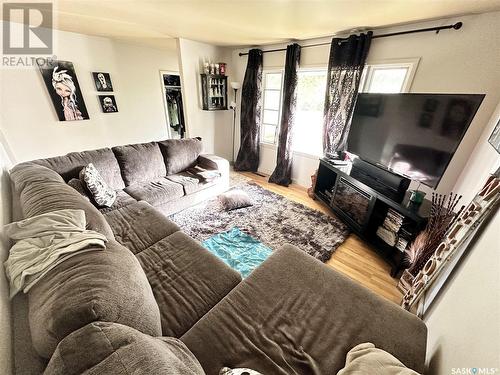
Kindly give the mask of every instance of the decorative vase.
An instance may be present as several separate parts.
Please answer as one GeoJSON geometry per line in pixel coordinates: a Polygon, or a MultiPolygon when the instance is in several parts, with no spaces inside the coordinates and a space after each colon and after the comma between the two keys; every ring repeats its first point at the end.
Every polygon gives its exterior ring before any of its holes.
{"type": "Polygon", "coordinates": [[[311,187],[308,188],[307,192],[308,196],[314,200],[315,200],[314,190],[315,188],[317,178],[318,170],[316,170],[315,174],[311,175],[311,187]]]}

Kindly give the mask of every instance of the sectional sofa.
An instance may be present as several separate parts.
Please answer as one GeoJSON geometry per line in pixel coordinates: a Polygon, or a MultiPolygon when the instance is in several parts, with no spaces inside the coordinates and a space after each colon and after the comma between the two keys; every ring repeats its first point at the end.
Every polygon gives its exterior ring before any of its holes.
{"type": "MultiPolygon", "coordinates": [[[[60,359],[61,353],[77,358],[80,368],[90,368],[100,361],[96,341],[88,345],[76,344],[75,338],[95,337],[96,329],[105,332],[109,321],[146,337],[171,337],[180,339],[208,374],[217,374],[223,366],[252,368],[266,374],[333,374],[344,366],[346,353],[358,343],[369,342],[391,353],[407,366],[422,373],[425,357],[426,327],[419,319],[377,296],[292,246],[286,245],[276,251],[243,282],[240,275],[206,250],[169,219],[168,215],[227,190],[229,185],[229,166],[227,161],[216,156],[201,154],[202,146],[200,139],[188,139],[143,143],[82,152],[19,164],[10,171],[13,188],[14,210],[21,219],[63,208],[82,209],[86,214],[87,228],[104,234],[108,240],[106,250],[81,253],[57,265],[25,295],[19,295],[13,300],[15,364],[17,374],[41,373],[50,359],[50,373],[71,373],[63,366],[69,363],[60,359]],[[110,208],[98,208],[67,183],[88,163],[94,164],[108,185],[117,191],[117,199],[110,208]],[[188,170],[196,166],[218,172],[218,177],[210,181],[194,180],[188,170]]],[[[147,345],[134,348],[141,361],[148,355],[141,352],[147,345]]]]}

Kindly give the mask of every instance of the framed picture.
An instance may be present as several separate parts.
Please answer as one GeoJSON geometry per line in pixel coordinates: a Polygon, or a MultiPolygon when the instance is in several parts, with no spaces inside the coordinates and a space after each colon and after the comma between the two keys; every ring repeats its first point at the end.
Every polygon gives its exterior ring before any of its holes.
{"type": "Polygon", "coordinates": [[[500,153],[500,119],[499,119],[492,133],[489,138],[489,142],[498,153],[500,153]]]}
{"type": "Polygon", "coordinates": [[[461,134],[464,128],[469,122],[473,113],[470,103],[465,100],[459,99],[454,99],[449,102],[447,107],[446,112],[441,128],[441,135],[449,138],[456,139],[460,139],[461,134]]]}
{"type": "Polygon", "coordinates": [[[358,104],[358,114],[363,116],[374,117],[378,117],[382,113],[383,107],[383,97],[380,95],[375,95],[373,94],[369,96],[361,96],[357,98],[358,104]]]}
{"type": "Polygon", "coordinates": [[[112,83],[111,80],[110,75],[109,73],[99,72],[92,72],[93,77],[94,81],[97,91],[104,92],[109,92],[113,91],[112,83]]]}
{"type": "Polygon", "coordinates": [[[60,121],[76,121],[89,119],[89,117],[73,64],[73,62],[53,60],[43,65],[39,65],[42,76],[55,110],[60,121]]]}
{"type": "Polygon", "coordinates": [[[420,117],[418,125],[422,128],[430,128],[432,127],[433,119],[433,113],[426,112],[422,112],[420,117]]]}
{"type": "Polygon", "coordinates": [[[424,111],[427,112],[435,112],[439,104],[439,101],[435,99],[429,99],[426,99],[424,103],[424,111]]]}
{"type": "Polygon", "coordinates": [[[116,103],[115,96],[113,95],[99,95],[98,97],[103,112],[106,113],[113,113],[118,112],[118,109],[116,103]]]}

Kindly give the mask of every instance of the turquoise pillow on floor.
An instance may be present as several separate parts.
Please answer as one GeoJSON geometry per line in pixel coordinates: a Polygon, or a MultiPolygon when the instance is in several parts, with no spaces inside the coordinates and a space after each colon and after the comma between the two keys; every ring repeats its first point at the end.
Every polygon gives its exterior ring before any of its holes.
{"type": "Polygon", "coordinates": [[[230,230],[213,236],[203,242],[203,246],[231,267],[236,270],[245,278],[271,254],[272,250],[253,237],[243,232],[239,228],[235,227],[230,230]]]}

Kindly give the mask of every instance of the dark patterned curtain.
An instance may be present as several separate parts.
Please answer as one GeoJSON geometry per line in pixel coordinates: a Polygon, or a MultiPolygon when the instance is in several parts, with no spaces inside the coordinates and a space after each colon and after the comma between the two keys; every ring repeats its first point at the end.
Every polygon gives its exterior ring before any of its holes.
{"type": "Polygon", "coordinates": [[[296,43],[287,46],[285,66],[282,113],[277,156],[277,164],[272,174],[269,179],[269,181],[280,185],[287,186],[291,183],[292,151],[293,130],[296,104],[297,94],[297,72],[299,67],[301,47],[296,43]]]}
{"type": "Polygon", "coordinates": [[[248,57],[248,62],[242,87],[240,119],[240,146],[235,164],[234,169],[238,171],[251,171],[256,172],[259,164],[260,119],[261,115],[262,76],[263,56],[261,49],[250,49],[248,57]]]}
{"type": "Polygon", "coordinates": [[[345,150],[347,137],[359,87],[361,77],[370,46],[372,35],[372,31],[366,34],[356,35],[351,35],[346,39],[332,38],[327,77],[327,86],[325,99],[324,116],[323,145],[323,151],[326,156],[334,156],[337,152],[345,150]]]}

